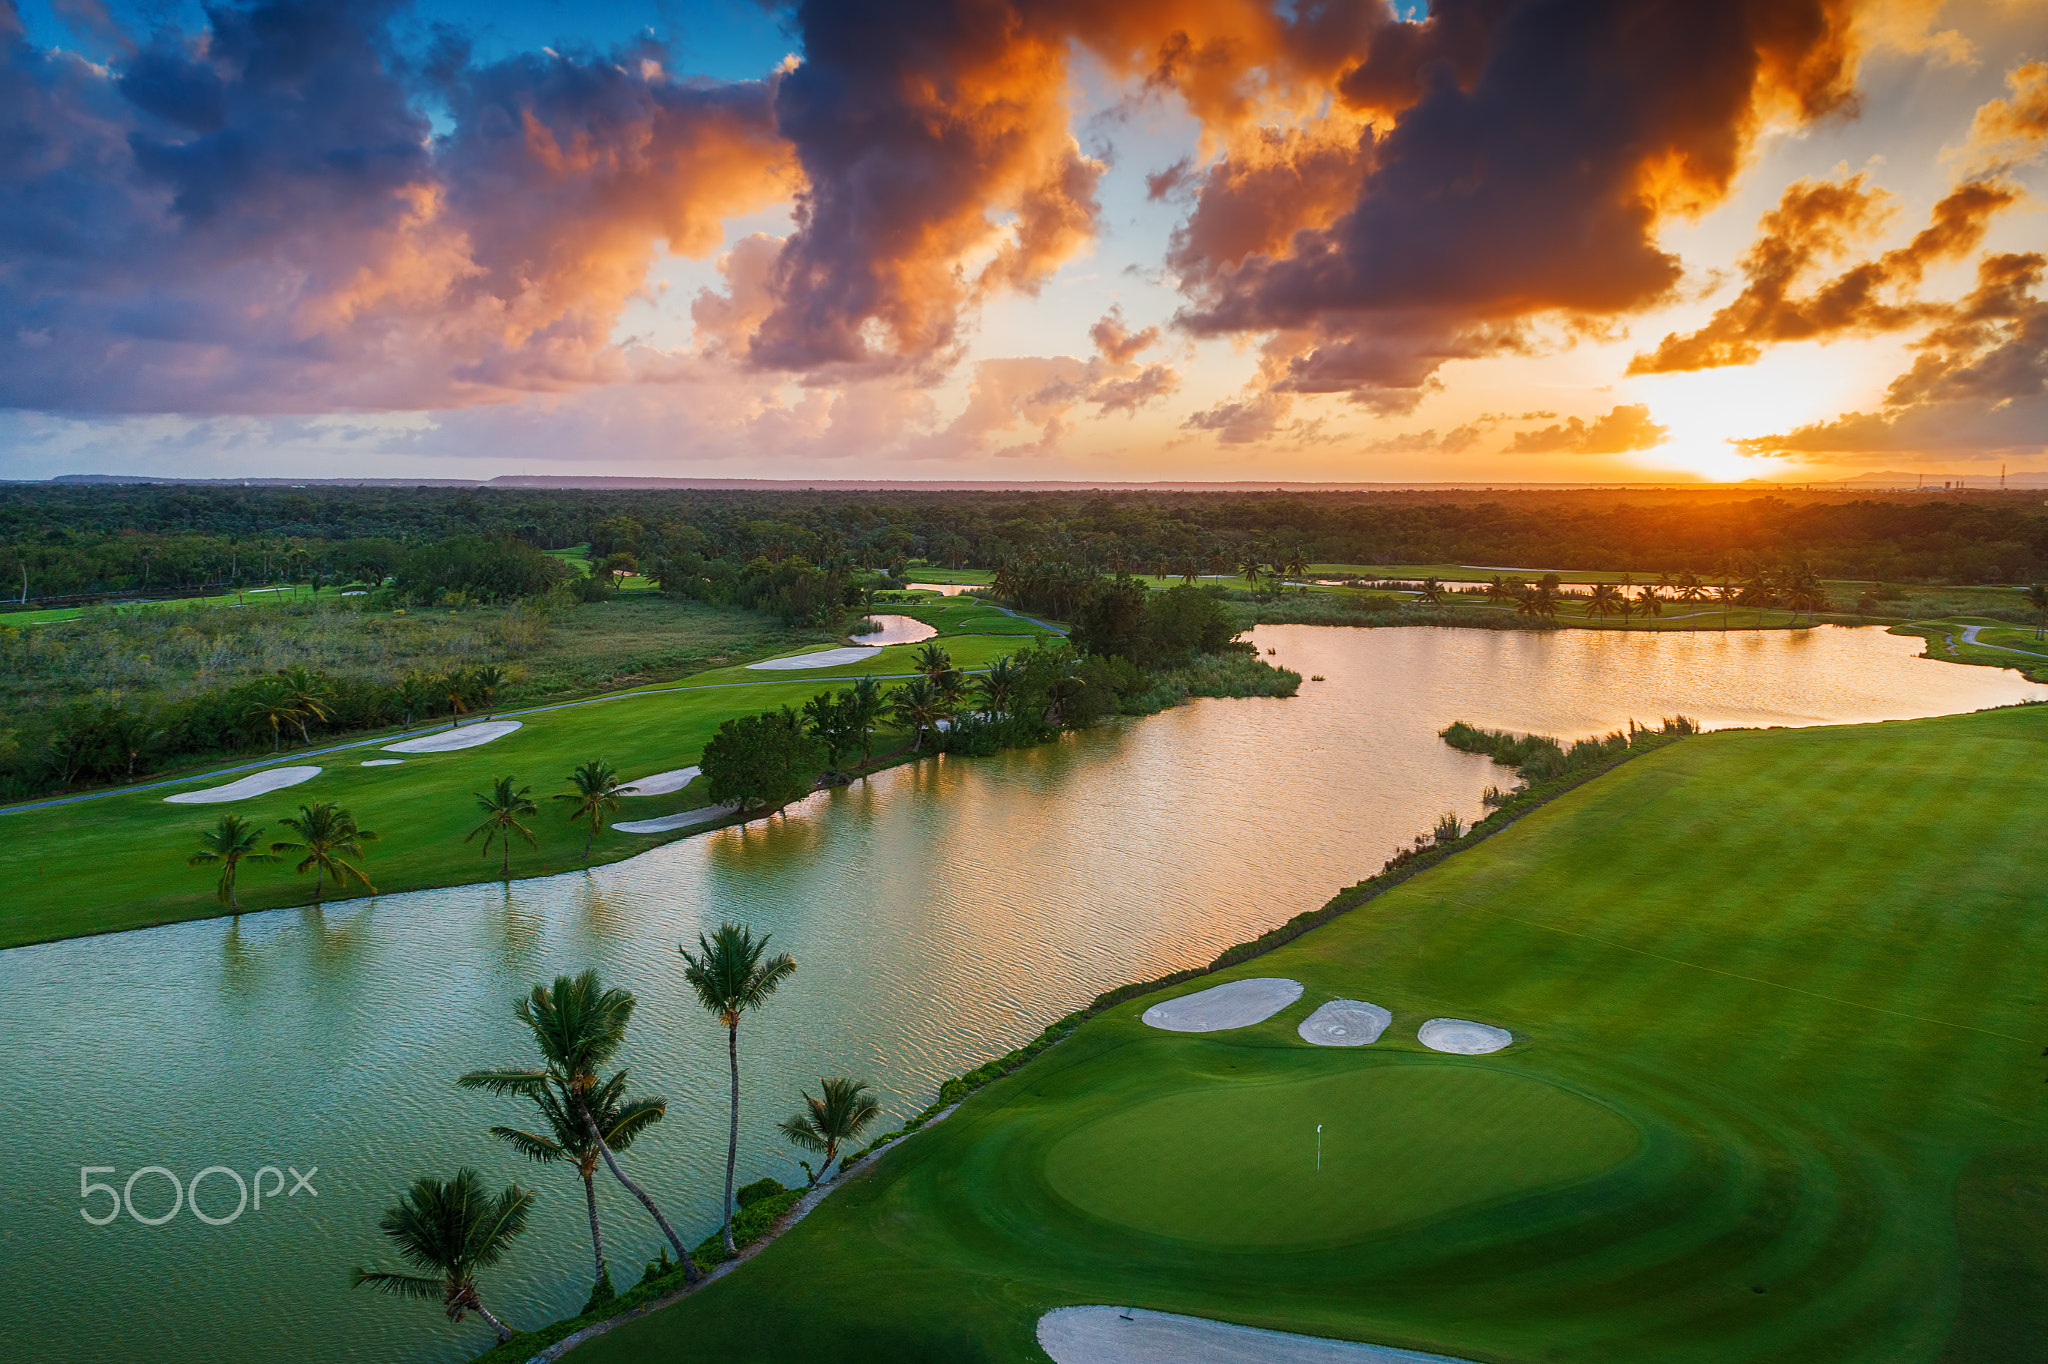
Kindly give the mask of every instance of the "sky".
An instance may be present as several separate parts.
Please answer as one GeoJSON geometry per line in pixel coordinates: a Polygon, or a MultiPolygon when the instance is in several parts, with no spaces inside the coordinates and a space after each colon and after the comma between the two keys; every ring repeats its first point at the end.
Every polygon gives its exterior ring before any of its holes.
{"type": "Polygon", "coordinates": [[[2048,167],[2048,4],[2040,0],[1117,0],[847,0],[780,6],[741,0],[266,0],[0,0],[0,479],[87,472],[212,477],[486,477],[523,473],[802,479],[1487,481],[1826,480],[1900,471],[1940,479],[2048,469],[2048,167]]]}

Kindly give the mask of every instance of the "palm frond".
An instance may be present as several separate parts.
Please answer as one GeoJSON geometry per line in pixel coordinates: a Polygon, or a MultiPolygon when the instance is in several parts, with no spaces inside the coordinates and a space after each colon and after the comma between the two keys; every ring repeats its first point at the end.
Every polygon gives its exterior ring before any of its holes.
{"type": "Polygon", "coordinates": [[[571,1154],[557,1141],[518,1129],[501,1126],[494,1126],[489,1129],[490,1134],[506,1142],[521,1154],[539,1163],[548,1164],[572,1159],[571,1154]]]}
{"type": "Polygon", "coordinates": [[[411,1274],[357,1269],[350,1272],[351,1287],[368,1286],[379,1292],[394,1296],[425,1299],[441,1299],[447,1289],[444,1281],[411,1274]]]}

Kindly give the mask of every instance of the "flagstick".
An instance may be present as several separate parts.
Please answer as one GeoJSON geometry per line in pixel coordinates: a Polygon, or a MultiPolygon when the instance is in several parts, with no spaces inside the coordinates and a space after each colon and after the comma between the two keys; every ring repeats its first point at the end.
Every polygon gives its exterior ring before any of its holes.
{"type": "Polygon", "coordinates": [[[1319,1173],[1321,1158],[1322,1134],[1323,1128],[1319,1123],[1316,1130],[1318,1139],[1317,1144],[1316,1169],[1319,1173]]]}

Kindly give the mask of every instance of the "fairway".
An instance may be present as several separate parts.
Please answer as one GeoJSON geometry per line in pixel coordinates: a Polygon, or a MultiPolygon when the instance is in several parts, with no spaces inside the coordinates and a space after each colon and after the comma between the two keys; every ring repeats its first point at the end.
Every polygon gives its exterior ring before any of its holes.
{"type": "Polygon", "coordinates": [[[2040,911],[2039,832],[2048,803],[2048,706],[1908,722],[1703,735],[1638,758],[1281,949],[1174,989],[1121,1003],[891,1153],[735,1276],[579,1349],[576,1360],[1038,1361],[1038,1319],[1060,1306],[1113,1303],[1504,1364],[2013,1364],[2038,1360],[2048,1315],[2039,1209],[2048,1204],[2047,917],[2040,911]],[[1168,1033],[1139,1021],[1147,1007],[1223,981],[1267,977],[1302,981],[1304,996],[1264,1021],[1212,1034],[1168,1033]],[[1296,1032],[1322,1000],[1368,998],[1394,1017],[1371,1047],[1318,1048],[1296,1032]],[[1515,1034],[1507,1050],[1453,1059],[1424,1049],[1415,1030],[1431,1018],[1484,1020],[1515,1034]],[[1326,1126],[1322,1181],[1313,1169],[1315,1123],[1326,1126]]]}
{"type": "Polygon", "coordinates": [[[1050,1148],[1044,1168],[1052,1190],[1084,1212],[1143,1231],[1207,1244],[1274,1248],[1342,1245],[1410,1221],[1594,1176],[1624,1160],[1637,1146],[1636,1131],[1622,1116],[1558,1087],[1501,1070],[1442,1064],[1399,1064],[1346,1055],[1330,1057],[1329,1074],[1276,1084],[1223,1080],[1163,1095],[1087,1125],[1050,1148]]]}

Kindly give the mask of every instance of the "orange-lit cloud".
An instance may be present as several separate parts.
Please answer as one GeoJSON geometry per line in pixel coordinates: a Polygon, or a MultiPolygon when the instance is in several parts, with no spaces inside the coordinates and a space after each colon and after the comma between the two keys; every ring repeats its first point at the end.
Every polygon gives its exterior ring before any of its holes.
{"type": "Polygon", "coordinates": [[[1589,425],[1577,417],[1535,431],[1515,433],[1509,448],[1512,453],[1544,453],[1567,452],[1591,454],[1624,454],[1654,448],[1668,436],[1669,429],[1654,422],[1647,405],[1619,405],[1589,425]]]}
{"type": "Polygon", "coordinates": [[[1797,297],[1792,290],[1819,262],[1844,255],[1855,242],[1875,234],[1890,216],[1888,197],[1858,174],[1839,181],[1800,180],[1787,188],[1779,205],[1763,217],[1759,236],[1740,261],[1747,283],[1738,297],[1692,334],[1668,334],[1653,352],[1635,356],[1627,369],[1632,375],[1753,364],[1771,344],[1898,330],[1942,315],[1943,305],[1918,303],[1911,295],[1929,266],[1964,257],[1982,242],[1991,217],[2021,197],[2015,186],[1993,181],[1970,181],[1958,186],[1934,206],[1931,222],[1906,246],[1858,264],[1797,297]]]}

